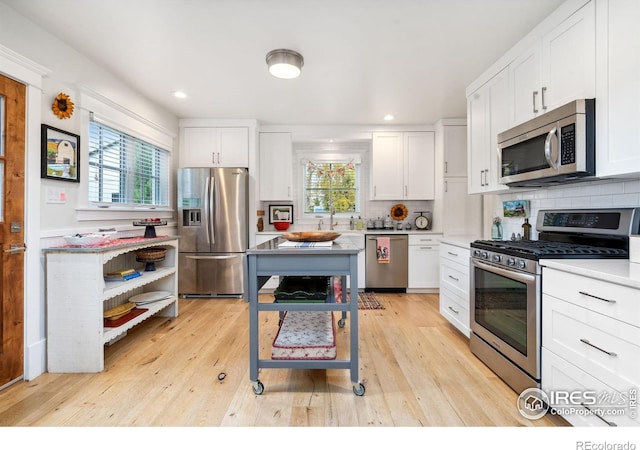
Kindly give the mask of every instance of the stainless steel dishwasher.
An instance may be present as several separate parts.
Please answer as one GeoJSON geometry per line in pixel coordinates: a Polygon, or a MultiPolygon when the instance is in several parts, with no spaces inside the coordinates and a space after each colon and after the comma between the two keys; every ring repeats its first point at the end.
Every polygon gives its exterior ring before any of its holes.
{"type": "Polygon", "coordinates": [[[408,285],[408,235],[396,234],[366,234],[365,258],[366,272],[365,290],[381,290],[400,292],[406,292],[408,285]],[[388,238],[389,242],[388,257],[388,262],[382,262],[378,251],[379,243],[382,242],[379,238],[388,238]]]}

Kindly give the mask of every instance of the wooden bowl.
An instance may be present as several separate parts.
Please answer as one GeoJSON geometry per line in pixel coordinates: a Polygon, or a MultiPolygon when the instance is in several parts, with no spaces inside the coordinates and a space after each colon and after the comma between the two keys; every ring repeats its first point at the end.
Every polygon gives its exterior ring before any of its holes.
{"type": "Polygon", "coordinates": [[[334,232],[312,231],[305,231],[303,232],[292,232],[283,234],[283,238],[284,238],[290,241],[303,242],[320,242],[333,241],[342,234],[334,232]]]}

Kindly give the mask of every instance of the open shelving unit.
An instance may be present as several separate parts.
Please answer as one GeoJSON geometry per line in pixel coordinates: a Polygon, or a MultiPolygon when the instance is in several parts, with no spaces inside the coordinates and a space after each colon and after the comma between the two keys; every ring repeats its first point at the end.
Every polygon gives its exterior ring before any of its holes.
{"type": "Polygon", "coordinates": [[[154,315],[178,317],[177,272],[178,236],[155,238],[118,239],[98,247],[56,247],[44,249],[45,259],[47,314],[47,368],[51,373],[101,372],[104,368],[104,347],[126,336],[127,331],[154,315]],[[166,291],[172,294],[168,298],[144,305],[145,311],[122,324],[114,327],[104,326],[104,311],[127,302],[132,296],[150,291],[166,291]],[[165,247],[167,251],[164,260],[157,262],[155,271],[144,271],[145,263],[136,261],[136,251],[150,247],[165,247]],[[139,277],[124,281],[105,281],[104,274],[122,268],[134,268],[143,274],[139,277]]]}

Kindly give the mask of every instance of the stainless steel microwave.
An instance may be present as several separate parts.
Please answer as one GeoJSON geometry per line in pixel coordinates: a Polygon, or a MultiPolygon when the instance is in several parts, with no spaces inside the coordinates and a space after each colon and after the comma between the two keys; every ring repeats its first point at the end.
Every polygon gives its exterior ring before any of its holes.
{"type": "Polygon", "coordinates": [[[498,134],[498,146],[500,182],[513,187],[532,187],[576,181],[591,176],[595,176],[595,99],[580,99],[548,112],[506,131],[498,134]]]}

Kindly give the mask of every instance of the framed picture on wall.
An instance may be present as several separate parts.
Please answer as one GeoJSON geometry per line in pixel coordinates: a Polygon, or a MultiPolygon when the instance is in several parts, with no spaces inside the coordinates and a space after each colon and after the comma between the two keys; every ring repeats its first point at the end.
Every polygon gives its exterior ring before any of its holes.
{"type": "Polygon", "coordinates": [[[293,205],[269,205],[269,223],[271,224],[275,221],[285,221],[293,224],[293,205]]]}
{"type": "Polygon", "coordinates": [[[41,178],[55,179],[65,181],[76,182],[80,181],[79,155],[80,151],[80,136],[42,123],[41,130],[41,178]]]}

